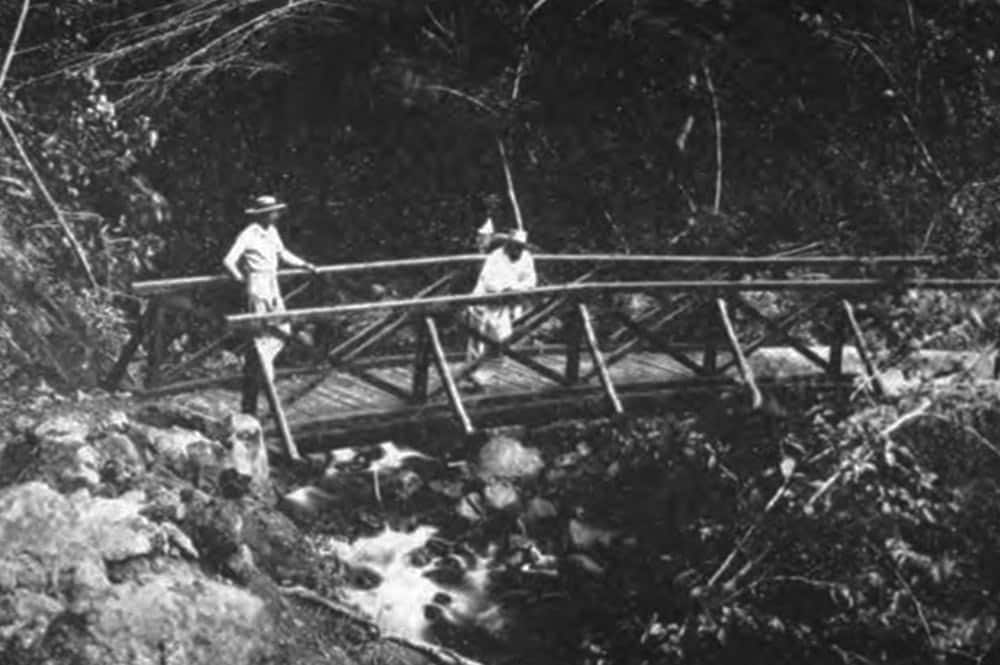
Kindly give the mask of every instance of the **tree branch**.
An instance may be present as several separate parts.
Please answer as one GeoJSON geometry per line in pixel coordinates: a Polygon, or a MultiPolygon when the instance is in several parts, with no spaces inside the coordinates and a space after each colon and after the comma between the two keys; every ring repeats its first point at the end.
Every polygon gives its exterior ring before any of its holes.
{"type": "Polygon", "coordinates": [[[720,211],[721,202],[723,169],[722,152],[721,120],[717,95],[708,65],[706,62],[703,66],[703,70],[706,80],[706,84],[710,94],[713,110],[715,133],[715,146],[716,168],[715,190],[713,204],[713,212],[718,215],[720,211]]]}
{"type": "Polygon", "coordinates": [[[84,271],[91,287],[95,289],[99,286],[89,262],[84,249],[66,220],[62,211],[54,199],[35,167],[23,146],[10,122],[8,115],[0,108],[0,120],[8,136],[13,143],[22,161],[30,172],[35,182],[55,216],[84,271]]]}
{"type": "Polygon", "coordinates": [[[30,6],[31,0],[24,0],[18,20],[1,69],[0,70],[0,90],[2,90],[17,48],[30,6]]]}

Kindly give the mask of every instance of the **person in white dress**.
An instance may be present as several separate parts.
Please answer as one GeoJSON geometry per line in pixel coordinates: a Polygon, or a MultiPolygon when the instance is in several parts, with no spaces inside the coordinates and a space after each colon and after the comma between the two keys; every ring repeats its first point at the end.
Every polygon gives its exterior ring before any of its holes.
{"type": "MultiPolygon", "coordinates": [[[[238,235],[223,261],[223,265],[232,277],[246,286],[247,310],[251,313],[268,313],[286,311],[278,281],[278,268],[282,264],[316,271],[316,266],[288,250],[281,239],[277,226],[288,205],[271,196],[257,196],[244,212],[252,220],[238,235]]],[[[259,372],[273,372],[273,360],[284,346],[284,341],[291,333],[290,325],[286,323],[271,328],[271,332],[257,335],[253,342],[260,355],[252,350],[247,354],[244,369],[243,400],[242,411],[252,415],[256,413],[257,399],[259,392],[259,372]]]]}
{"type": "MultiPolygon", "coordinates": [[[[516,230],[506,236],[506,240],[502,246],[487,255],[472,294],[483,295],[525,290],[534,288],[538,283],[532,254],[527,248],[527,233],[522,230],[516,230]]],[[[470,316],[476,329],[490,339],[503,342],[512,335],[514,322],[523,315],[523,305],[519,303],[478,305],[471,309],[470,316]]],[[[470,350],[471,359],[479,358],[485,350],[485,344],[479,340],[470,350]]],[[[469,376],[473,386],[481,386],[485,376],[478,371],[469,376]]]]}

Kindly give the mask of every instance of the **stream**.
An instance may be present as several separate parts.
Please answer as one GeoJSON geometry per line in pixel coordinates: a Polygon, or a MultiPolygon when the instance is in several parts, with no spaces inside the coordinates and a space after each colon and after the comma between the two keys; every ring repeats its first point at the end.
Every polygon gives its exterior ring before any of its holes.
{"type": "Polygon", "coordinates": [[[383,634],[417,642],[440,644],[479,662],[578,662],[580,649],[588,649],[586,630],[607,620],[592,611],[604,585],[617,585],[610,571],[615,552],[636,548],[637,541],[603,522],[586,502],[600,500],[622,469],[606,456],[596,455],[585,441],[539,450],[505,434],[494,434],[466,459],[443,461],[390,442],[370,449],[340,449],[323,462],[326,468],[307,485],[302,485],[284,495],[282,508],[300,523],[307,522],[312,544],[319,553],[340,559],[351,572],[339,598],[375,623],[383,634]]]}

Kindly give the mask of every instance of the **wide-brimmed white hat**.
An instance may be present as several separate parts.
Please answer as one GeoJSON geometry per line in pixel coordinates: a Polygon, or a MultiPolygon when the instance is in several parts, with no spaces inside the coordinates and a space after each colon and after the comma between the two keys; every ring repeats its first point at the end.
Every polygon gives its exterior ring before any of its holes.
{"type": "Polygon", "coordinates": [[[287,204],[278,200],[276,197],[269,195],[263,195],[254,197],[250,206],[243,211],[249,215],[255,215],[262,214],[287,208],[287,204]]]}
{"type": "Polygon", "coordinates": [[[513,242],[525,245],[527,244],[527,232],[521,229],[512,231],[509,235],[509,239],[513,242]]]}

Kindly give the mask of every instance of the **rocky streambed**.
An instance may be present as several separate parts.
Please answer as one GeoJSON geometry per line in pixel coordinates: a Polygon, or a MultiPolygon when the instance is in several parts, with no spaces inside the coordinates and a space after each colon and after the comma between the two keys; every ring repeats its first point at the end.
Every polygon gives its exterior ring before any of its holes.
{"type": "MultiPolygon", "coordinates": [[[[640,545],[614,514],[622,504],[608,489],[632,473],[617,461],[616,441],[600,452],[571,426],[558,433],[493,432],[472,443],[437,446],[439,454],[418,453],[399,442],[318,457],[303,468],[270,468],[257,420],[236,414],[219,431],[201,432],[171,424],[168,417],[134,412],[130,402],[82,395],[73,400],[51,395],[35,399],[35,408],[9,411],[0,450],[0,662],[99,664],[299,663],[542,662],[575,659],[589,648],[586,626],[601,626],[622,610],[600,590],[619,584],[613,558],[640,545]]],[[[672,434],[657,431],[654,446],[674,446],[672,434]]],[[[647,513],[634,505],[631,522],[647,513]]]]}

